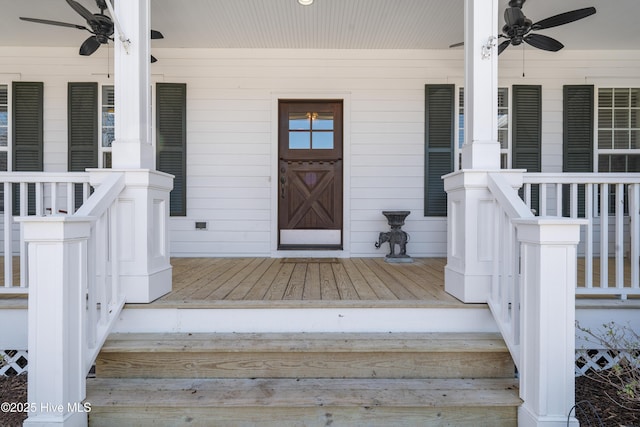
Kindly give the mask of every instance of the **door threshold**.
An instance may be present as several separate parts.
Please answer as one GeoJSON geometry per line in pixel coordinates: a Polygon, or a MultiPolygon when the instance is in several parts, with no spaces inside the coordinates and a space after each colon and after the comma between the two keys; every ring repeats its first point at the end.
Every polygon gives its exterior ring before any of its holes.
{"type": "Polygon", "coordinates": [[[300,251],[300,250],[305,251],[319,250],[330,251],[343,250],[343,245],[312,245],[292,244],[282,245],[282,244],[278,246],[278,250],[289,251],[291,250],[300,251]]]}

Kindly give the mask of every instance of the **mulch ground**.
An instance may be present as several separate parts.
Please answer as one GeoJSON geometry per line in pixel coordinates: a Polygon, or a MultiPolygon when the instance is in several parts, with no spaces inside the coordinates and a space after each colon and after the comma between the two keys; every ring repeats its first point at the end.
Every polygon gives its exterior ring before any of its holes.
{"type": "Polygon", "coordinates": [[[640,427],[640,400],[636,399],[635,404],[627,403],[621,407],[621,401],[618,397],[616,388],[610,384],[592,379],[586,376],[576,378],[576,416],[580,422],[582,427],[588,426],[621,427],[640,427]]]}
{"type": "MultiPolygon", "coordinates": [[[[27,377],[26,373],[21,375],[11,376],[5,377],[0,375],[0,404],[5,403],[27,403],[27,377]]],[[[11,412],[7,412],[4,409],[0,411],[0,426],[7,427],[20,427],[27,416],[27,413],[11,412]]]]}
{"type": "MultiPolygon", "coordinates": [[[[576,379],[576,398],[577,406],[576,415],[582,426],[613,427],[640,427],[640,402],[634,407],[623,408],[608,396],[617,397],[615,388],[593,380],[584,376],[576,379]]],[[[0,377],[0,402],[27,402],[27,374],[9,377],[0,377]]],[[[20,427],[27,414],[23,413],[14,413],[0,412],[0,426],[7,427],[20,427]]]]}

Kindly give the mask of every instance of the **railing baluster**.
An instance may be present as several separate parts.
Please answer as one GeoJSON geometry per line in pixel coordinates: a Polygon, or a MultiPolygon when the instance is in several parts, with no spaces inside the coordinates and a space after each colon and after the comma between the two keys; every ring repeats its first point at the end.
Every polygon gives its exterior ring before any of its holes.
{"type": "Polygon", "coordinates": [[[75,193],[74,188],[75,190],[75,184],[71,183],[67,183],[66,188],[67,189],[66,202],[67,207],[66,208],[67,214],[72,215],[75,211],[75,193]]]}
{"type": "Polygon", "coordinates": [[[624,184],[616,184],[615,193],[615,272],[615,284],[617,288],[624,288],[624,239],[623,228],[624,224],[623,220],[624,212],[624,184]]]}
{"type": "Polygon", "coordinates": [[[574,183],[570,184],[570,217],[573,218],[577,218],[579,209],[578,208],[578,197],[579,193],[578,189],[578,185],[577,183],[574,183]]]}
{"type": "Polygon", "coordinates": [[[110,209],[110,232],[107,238],[110,238],[109,246],[111,254],[110,253],[111,265],[111,297],[110,306],[113,306],[117,304],[119,299],[119,280],[120,276],[119,271],[118,250],[118,200],[116,199],[110,209]]]}
{"type": "MultiPolygon", "coordinates": [[[[506,324],[510,324],[509,319],[510,315],[509,311],[509,307],[511,300],[511,285],[510,272],[511,266],[509,262],[503,262],[502,279],[503,284],[501,292],[501,300],[500,304],[501,310],[501,318],[506,324]]],[[[502,212],[503,219],[502,237],[503,245],[502,243],[503,249],[500,256],[505,257],[510,252],[511,236],[511,223],[505,211],[502,212]]]]}
{"type": "Polygon", "coordinates": [[[600,240],[601,238],[600,247],[600,288],[608,288],[608,225],[609,199],[609,184],[600,184],[600,240]]]}
{"type": "MultiPolygon", "coordinates": [[[[27,287],[28,279],[27,281],[28,274],[27,247],[25,242],[23,229],[21,226],[19,237],[20,269],[20,287],[27,287]]],[[[19,185],[20,190],[19,211],[19,216],[28,216],[28,184],[22,181],[19,185]]],[[[36,196],[36,203],[37,201],[37,194],[36,196]]]]}
{"type": "Polygon", "coordinates": [[[13,252],[12,248],[13,238],[13,217],[12,213],[13,201],[13,197],[12,185],[8,182],[3,183],[4,195],[4,272],[4,286],[10,289],[13,285],[13,252]]]}
{"type": "Polygon", "coordinates": [[[51,183],[50,187],[51,197],[51,215],[57,215],[58,213],[58,209],[57,184],[55,183],[51,183]]]}
{"type": "Polygon", "coordinates": [[[531,199],[531,194],[532,190],[531,189],[532,187],[530,183],[525,183],[524,186],[524,198],[525,204],[530,210],[532,206],[531,199]]]}
{"type": "Polygon", "coordinates": [[[98,318],[96,324],[97,325],[106,321],[105,316],[107,309],[106,305],[107,299],[106,295],[107,267],[107,255],[105,245],[105,236],[107,235],[106,222],[107,213],[106,212],[97,220],[96,227],[96,261],[97,259],[96,268],[96,287],[96,298],[99,304],[100,308],[98,312],[98,318]]]}
{"type": "Polygon", "coordinates": [[[631,288],[640,289],[640,184],[630,184],[628,189],[630,199],[629,204],[630,226],[631,231],[630,236],[630,253],[631,275],[631,288]]]}
{"type": "Polygon", "coordinates": [[[511,241],[512,253],[511,251],[512,275],[513,279],[512,280],[514,292],[513,293],[512,321],[513,337],[513,341],[515,345],[520,346],[520,326],[521,312],[520,308],[521,296],[521,273],[520,269],[521,247],[518,240],[517,229],[515,225],[510,224],[511,232],[512,236],[511,241]]]}
{"type": "Polygon", "coordinates": [[[585,216],[588,221],[585,233],[585,288],[593,288],[593,239],[594,199],[594,184],[589,183],[585,185],[585,216]]]}
{"type": "Polygon", "coordinates": [[[90,192],[90,187],[89,183],[83,183],[83,204],[89,198],[90,192]]]}
{"type": "Polygon", "coordinates": [[[547,214],[547,188],[546,184],[542,183],[539,186],[539,199],[540,212],[537,214],[540,216],[546,216],[547,214]]]}
{"type": "MultiPolygon", "coordinates": [[[[503,216],[502,211],[496,200],[493,204],[494,210],[494,228],[498,237],[493,239],[493,249],[492,247],[493,254],[500,254],[500,247],[501,249],[500,239],[502,227],[502,218],[503,216]]],[[[493,256],[492,262],[493,266],[492,271],[491,298],[494,302],[499,295],[500,283],[499,284],[501,268],[502,256],[493,256]]]]}
{"type": "Polygon", "coordinates": [[[557,182],[556,187],[556,216],[561,217],[562,215],[562,184],[557,182]]]}
{"type": "MultiPolygon", "coordinates": [[[[88,242],[87,253],[87,271],[88,275],[87,282],[87,293],[86,297],[88,310],[87,311],[87,344],[89,349],[95,348],[97,339],[97,324],[98,312],[96,294],[96,258],[97,254],[96,249],[96,224],[94,223],[92,228],[92,232],[88,242]]],[[[85,366],[85,370],[89,370],[90,366],[85,366]]],[[[85,361],[85,365],[90,362],[85,361]]]]}

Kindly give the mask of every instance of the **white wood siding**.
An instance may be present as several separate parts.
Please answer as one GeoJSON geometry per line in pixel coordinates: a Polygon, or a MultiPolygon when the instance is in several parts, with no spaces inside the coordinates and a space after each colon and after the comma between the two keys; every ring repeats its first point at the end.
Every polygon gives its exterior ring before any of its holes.
{"type": "MultiPolygon", "coordinates": [[[[381,210],[392,209],[411,210],[405,228],[412,236],[407,250],[411,256],[444,256],[446,252],[446,219],[423,217],[424,85],[440,83],[463,84],[463,54],[461,49],[428,51],[356,50],[322,50],[152,49],[159,62],[151,66],[153,82],[187,83],[187,207],[188,217],[171,219],[171,252],[176,256],[273,256],[275,246],[277,149],[275,100],[280,97],[322,98],[330,94],[343,94],[346,100],[345,171],[345,256],[384,256],[386,249],[375,250],[373,243],[379,232],[389,229],[381,210]],[[207,221],[208,230],[195,230],[195,221],[207,221]]],[[[560,172],[562,167],[562,86],[566,84],[589,84],[608,86],[640,86],[640,51],[563,51],[553,54],[526,48],[524,66],[522,50],[514,49],[500,56],[499,83],[502,87],[517,84],[539,84],[543,86],[543,172],[560,172]]],[[[79,57],[75,48],[0,48],[0,84],[18,81],[44,81],[45,147],[45,170],[65,172],[67,157],[67,81],[95,81],[101,84],[114,84],[107,76],[107,49],[102,49],[90,57],[79,57]]]]}

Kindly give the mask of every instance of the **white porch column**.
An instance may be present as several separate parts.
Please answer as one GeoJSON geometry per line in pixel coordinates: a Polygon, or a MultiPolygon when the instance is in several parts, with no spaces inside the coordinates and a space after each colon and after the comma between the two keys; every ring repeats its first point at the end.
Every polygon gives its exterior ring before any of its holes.
{"type": "Polygon", "coordinates": [[[498,55],[497,50],[498,0],[465,0],[465,140],[462,150],[462,169],[480,169],[491,170],[500,169],[500,147],[497,137],[497,77],[498,73],[497,64],[498,55]]]}
{"type": "Polygon", "coordinates": [[[154,169],[154,152],[151,143],[150,46],[150,0],[128,0],[115,3],[116,15],[124,34],[131,43],[124,43],[119,40],[120,35],[116,29],[114,47],[114,89],[116,118],[115,123],[115,140],[112,146],[112,164],[114,168],[131,169],[154,169]]]}
{"type": "Polygon", "coordinates": [[[85,299],[87,282],[87,241],[90,235],[91,218],[60,217],[52,216],[23,218],[24,236],[28,244],[29,268],[29,289],[28,338],[29,365],[28,390],[29,416],[23,425],[33,427],[78,427],[87,425],[87,411],[91,409],[82,405],[85,398],[85,356],[84,352],[86,337],[84,325],[86,303],[85,299]]]}
{"type": "Polygon", "coordinates": [[[524,402],[519,409],[518,425],[524,427],[552,427],[579,426],[578,421],[572,416],[567,424],[567,417],[575,402],[575,290],[577,278],[577,246],[580,234],[580,224],[586,224],[586,220],[572,220],[565,218],[543,218],[514,220],[521,245],[521,276],[522,280],[521,331],[520,395],[524,402]]]}
{"type": "MultiPolygon", "coordinates": [[[[462,151],[462,171],[457,171],[445,177],[445,189],[448,194],[448,244],[447,265],[445,269],[445,290],[462,301],[472,303],[486,301],[490,288],[493,261],[489,250],[492,238],[490,227],[493,223],[491,199],[487,185],[487,173],[500,170],[500,147],[497,137],[497,56],[498,0],[465,0],[465,141],[462,151]]],[[[514,187],[521,181],[520,172],[510,171],[508,180],[514,180],[514,187]]]]}
{"type": "MultiPolygon", "coordinates": [[[[168,236],[169,206],[169,193],[172,188],[172,176],[155,171],[155,150],[152,144],[151,115],[150,54],[150,0],[128,0],[115,3],[115,11],[121,30],[129,42],[122,42],[117,30],[115,37],[115,140],[112,146],[112,159],[113,171],[124,172],[126,186],[119,199],[120,219],[119,229],[121,288],[128,302],[149,302],[171,291],[172,283],[168,236]]],[[[99,185],[108,170],[92,170],[91,185],[99,185]]]]}

